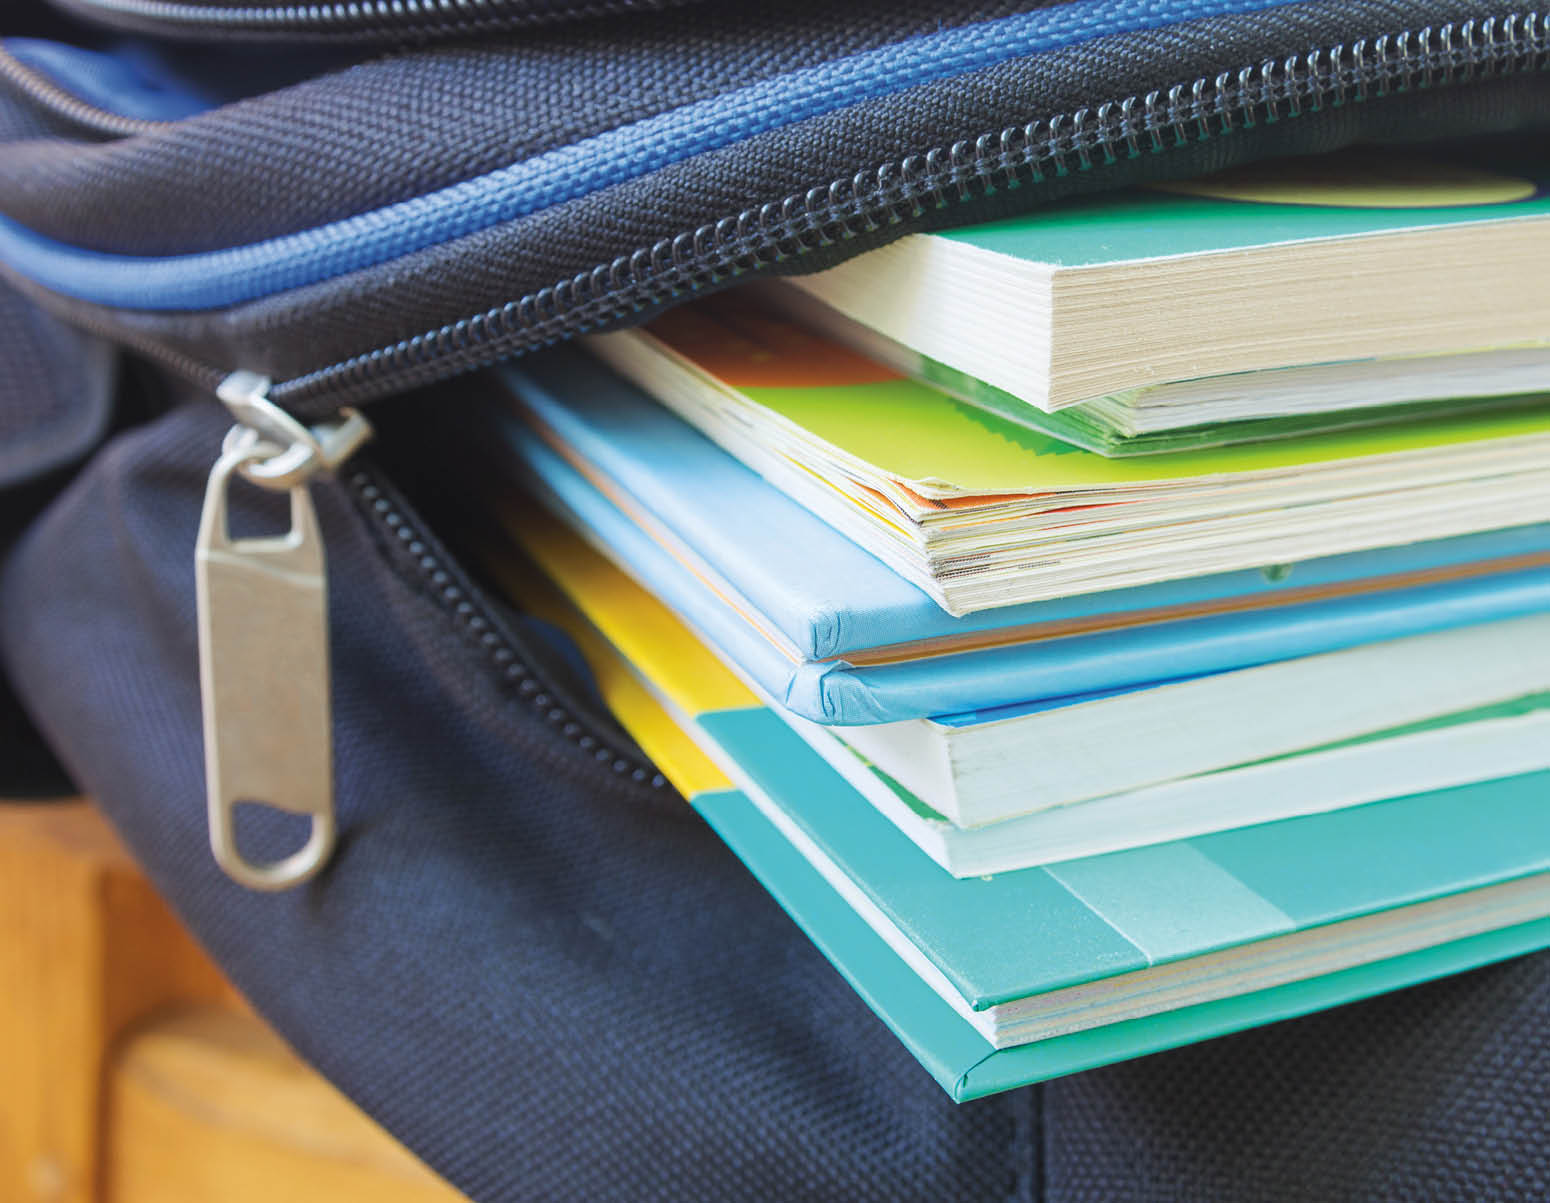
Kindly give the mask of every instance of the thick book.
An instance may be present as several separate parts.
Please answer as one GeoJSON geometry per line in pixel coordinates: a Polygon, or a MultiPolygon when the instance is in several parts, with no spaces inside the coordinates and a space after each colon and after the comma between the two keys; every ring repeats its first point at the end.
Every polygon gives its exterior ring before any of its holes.
{"type": "MultiPolygon", "coordinates": [[[[704,723],[721,755],[732,757],[749,790],[734,789],[599,637],[555,606],[551,615],[577,633],[621,721],[950,1096],[960,1101],[1334,1006],[1550,945],[1550,814],[1544,806],[1550,774],[1524,776],[1210,837],[972,881],[948,879],[875,813],[800,742],[745,745],[738,721],[704,723]]],[[[526,605],[542,583],[508,563],[503,579],[526,605]]],[[[695,688],[687,673],[675,688],[695,688]]]]}
{"type": "Polygon", "coordinates": [[[1080,595],[957,618],[614,373],[566,347],[502,369],[511,411],[483,410],[497,471],[534,482],[607,552],[751,675],[764,692],[807,719],[830,724],[883,723],[1173,680],[1550,608],[1550,527],[1543,523],[1118,591],[1080,595]]]}
{"type": "Polygon", "coordinates": [[[641,328],[587,338],[586,347],[791,496],[956,613],[1175,579],[1501,527],[1550,517],[1550,404],[1477,412],[1466,408],[1431,419],[1209,450],[1115,459],[1082,450],[921,384],[762,307],[744,294],[681,306],[641,328]]]}
{"type": "MultiPolygon", "coordinates": [[[[838,311],[924,355],[1046,411],[1103,397],[1138,402],[1143,391],[1184,381],[1307,365],[1543,344],[1550,325],[1550,296],[1537,284],[1550,270],[1550,198],[1542,163],[1484,163],[1376,154],[1363,152],[1260,165],[1205,179],[1066,202],[1022,217],[957,230],[912,235],[825,272],[795,279],[796,285],[838,311]]],[[[1425,400],[1424,373],[1405,398],[1425,400]]]]}
{"type": "MultiPolygon", "coordinates": [[[[1386,728],[1298,753],[1252,761],[1253,735],[1242,713],[1255,705],[1242,698],[1237,713],[1219,718],[1237,767],[1188,776],[1140,789],[964,827],[951,807],[936,807],[901,782],[913,746],[882,750],[876,763],[856,750],[856,736],[879,728],[825,728],[798,718],[752,689],[662,603],[567,528],[535,509],[511,513],[505,528],[518,546],[687,723],[697,723],[702,711],[741,712],[749,722],[790,726],[884,816],[953,876],[976,876],[1096,854],[1504,776],[1550,769],[1550,691],[1386,728]],[[1229,745],[1240,731],[1242,746],[1229,745]]],[[[1135,735],[1120,728],[1106,744],[1054,732],[1042,747],[994,757],[979,767],[979,778],[1008,798],[1028,797],[1026,783],[1053,768],[1074,770],[1128,756],[1135,735]]],[[[1470,694],[1473,665],[1454,665],[1460,699],[1470,694]]],[[[1172,726],[1175,741],[1188,743],[1181,720],[1172,726]]],[[[1405,673],[1403,657],[1392,670],[1405,673]]]]}
{"type": "Polygon", "coordinates": [[[789,283],[773,282],[757,286],[761,301],[795,321],[943,393],[1080,448],[1109,457],[1162,454],[1276,440],[1373,425],[1423,420],[1466,407],[1474,411],[1545,404],[1550,392],[1550,345],[1313,364],[1189,380],[1128,390],[1049,411],[855,322],[789,283]]]}
{"type": "Polygon", "coordinates": [[[802,855],[935,992],[995,1048],[1010,1049],[1345,971],[1449,942],[1542,921],[1550,912],[1550,831],[1545,806],[1550,774],[1530,774],[982,878],[954,880],[931,861],[797,739],[773,740],[774,728],[742,729],[743,719],[735,715],[701,720],[730,776],[802,855]]]}

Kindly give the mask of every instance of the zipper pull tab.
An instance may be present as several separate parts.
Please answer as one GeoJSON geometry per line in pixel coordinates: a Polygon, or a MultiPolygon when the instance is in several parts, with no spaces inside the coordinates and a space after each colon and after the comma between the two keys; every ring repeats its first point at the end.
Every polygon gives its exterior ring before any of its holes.
{"type": "Polygon", "coordinates": [[[308,880],[327,862],[335,843],[326,571],[324,549],[307,483],[316,473],[334,470],[371,435],[370,425],[358,412],[343,410],[339,423],[308,428],[268,400],[269,379],[239,371],[223,380],[217,394],[237,419],[208,480],[196,550],[198,632],[209,832],[214,858],[230,878],[253,889],[281,890],[308,880]],[[273,863],[253,864],[237,848],[233,815],[238,802],[260,803],[312,818],[310,837],[299,850],[273,863]],[[290,529],[281,535],[235,539],[228,525],[228,492],[234,473],[266,489],[290,493],[290,529]]]}

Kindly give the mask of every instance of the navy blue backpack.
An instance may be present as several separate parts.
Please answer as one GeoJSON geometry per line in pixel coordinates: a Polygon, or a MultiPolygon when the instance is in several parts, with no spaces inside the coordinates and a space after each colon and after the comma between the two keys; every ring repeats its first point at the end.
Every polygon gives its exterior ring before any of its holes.
{"type": "MultiPolygon", "coordinates": [[[[760,3],[527,0],[13,0],[0,18],[0,652],[0,793],[42,790],[63,773],[96,798],[205,946],[287,1040],[430,1164],[476,1200],[762,1200],[1529,1199],[1550,1197],[1550,957],[1532,957],[1327,1013],[960,1106],[952,1104],[609,718],[565,645],[483,587],[458,561],[459,411],[482,385],[475,369],[762,275],[811,271],[909,233],[1024,211],[1066,196],[1354,145],[1506,136],[1543,144],[1550,127],[1550,15],[1465,0],[1020,0],[760,3]],[[289,493],[310,499],[327,562],[329,667],[313,656],[320,635],[267,621],[261,598],[223,602],[223,616],[270,654],[322,672],[329,707],[261,697],[239,712],[304,760],[332,745],[320,872],[288,892],[245,890],[212,860],[206,824],[194,557],[207,481],[217,463],[267,475],[271,489],[230,489],[232,527],[259,528],[289,493]]],[[[296,846],[295,816],[265,811],[228,835],[256,880],[296,846]]]]}

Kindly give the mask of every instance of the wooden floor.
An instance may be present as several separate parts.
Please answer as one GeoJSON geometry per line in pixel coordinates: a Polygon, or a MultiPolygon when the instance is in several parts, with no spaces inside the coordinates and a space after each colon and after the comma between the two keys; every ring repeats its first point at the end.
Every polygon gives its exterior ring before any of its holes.
{"type": "Polygon", "coordinates": [[[463,1198],[305,1065],[243,1003],[156,895],[96,811],[82,802],[0,806],[0,1199],[8,1203],[311,1203],[447,1203],[463,1198]]]}

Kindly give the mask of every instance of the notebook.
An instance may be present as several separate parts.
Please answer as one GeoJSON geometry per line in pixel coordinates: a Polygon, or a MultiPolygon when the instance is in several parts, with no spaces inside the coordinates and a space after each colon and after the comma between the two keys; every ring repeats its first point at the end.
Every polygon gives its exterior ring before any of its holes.
{"type": "Polygon", "coordinates": [[[752,676],[762,691],[804,717],[830,724],[882,723],[1088,693],[1215,672],[1468,623],[1533,613],[1550,607],[1550,524],[1531,524],[1470,536],[1046,602],[957,618],[610,371],[567,347],[501,369],[515,417],[486,409],[480,417],[492,427],[480,442],[497,460],[495,471],[542,486],[600,546],[752,676]]]}
{"type": "MultiPolygon", "coordinates": [[[[1067,202],[1030,215],[968,228],[912,236],[794,284],[847,316],[944,365],[1047,411],[1101,397],[1122,408],[1144,408],[1146,390],[1181,382],[1277,368],[1543,344],[1550,325],[1550,298],[1537,284],[1550,270],[1550,199],[1542,163],[1428,158],[1364,147],[1358,151],[1244,167],[1215,177],[1067,202]]],[[[1409,387],[1380,400],[1449,396],[1451,385],[1430,392],[1418,372],[1409,387]]],[[[1255,407],[1251,392],[1238,391],[1233,415],[1287,413],[1287,407],[1255,407]]],[[[1307,390],[1292,389],[1291,411],[1310,405],[1307,390]]],[[[1340,409],[1352,398],[1324,397],[1340,409]]],[[[1478,392],[1499,387],[1486,376],[1478,392]]]]}

